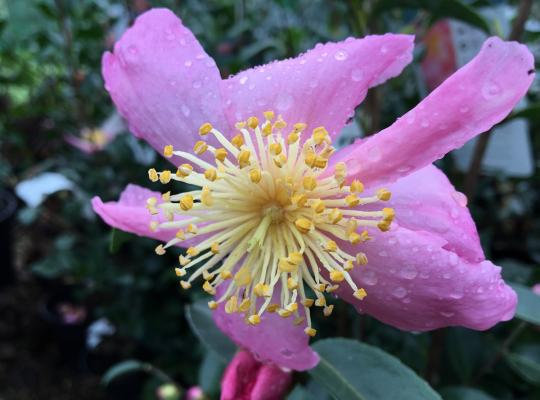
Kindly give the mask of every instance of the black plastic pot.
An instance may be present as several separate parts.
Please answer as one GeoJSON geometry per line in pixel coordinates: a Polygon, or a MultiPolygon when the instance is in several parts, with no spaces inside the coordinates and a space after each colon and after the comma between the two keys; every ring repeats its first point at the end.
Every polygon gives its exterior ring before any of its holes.
{"type": "Polygon", "coordinates": [[[0,189],[0,287],[6,286],[14,282],[15,278],[13,263],[13,253],[12,249],[13,243],[13,225],[17,207],[17,202],[15,197],[8,191],[0,189]]]}

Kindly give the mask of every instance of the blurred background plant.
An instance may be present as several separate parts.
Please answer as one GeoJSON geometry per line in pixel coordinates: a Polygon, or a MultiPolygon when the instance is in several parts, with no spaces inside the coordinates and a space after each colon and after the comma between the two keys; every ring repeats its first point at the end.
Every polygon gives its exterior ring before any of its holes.
{"type": "MultiPolygon", "coordinates": [[[[217,332],[206,308],[201,306],[202,293],[180,291],[167,259],[153,256],[154,242],[107,228],[92,212],[89,199],[94,195],[115,200],[126,183],[146,183],[147,166],[162,162],[151,149],[130,135],[107,96],[100,73],[101,56],[142,11],[164,5],[178,14],[216,61],[224,77],[255,65],[295,55],[321,42],[390,31],[416,34],[415,59],[402,75],[371,91],[342,137],[342,143],[378,131],[413,106],[454,69],[473,56],[486,34],[522,40],[540,57],[540,4],[531,1],[315,0],[284,1],[181,0],[0,0],[0,221],[2,225],[0,287],[0,398],[5,399],[173,399],[219,398],[219,379],[235,347],[217,332]],[[456,56],[450,65],[438,48],[447,45],[456,56]]],[[[400,359],[433,386],[446,399],[540,399],[540,329],[540,298],[527,288],[540,281],[540,134],[540,86],[537,79],[522,107],[508,118],[513,119],[490,135],[444,158],[439,163],[459,190],[466,192],[487,255],[502,268],[506,279],[515,283],[521,300],[517,318],[483,333],[454,328],[419,334],[401,332],[355,312],[340,302],[332,319],[317,321],[322,337],[342,336],[380,347],[400,359]]],[[[316,373],[296,375],[291,399],[327,399],[328,378],[316,373]]],[[[358,369],[360,363],[336,367],[358,369]]]]}

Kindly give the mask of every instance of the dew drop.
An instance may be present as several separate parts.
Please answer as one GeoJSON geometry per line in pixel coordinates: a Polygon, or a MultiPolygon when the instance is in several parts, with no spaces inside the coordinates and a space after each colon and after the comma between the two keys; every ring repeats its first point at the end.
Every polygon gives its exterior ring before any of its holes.
{"type": "Polygon", "coordinates": [[[403,298],[407,295],[407,291],[405,288],[401,287],[397,287],[392,291],[392,295],[397,298],[403,298]]]}
{"type": "Polygon", "coordinates": [[[130,45],[128,48],[129,53],[133,54],[137,54],[138,53],[138,49],[137,48],[135,45],[130,45]]]}
{"type": "Polygon", "coordinates": [[[371,147],[368,151],[368,158],[372,161],[379,161],[382,157],[381,152],[379,147],[375,146],[373,147],[371,147]]]}
{"type": "Polygon", "coordinates": [[[339,50],[334,54],[334,58],[339,61],[343,61],[347,59],[348,58],[348,54],[346,51],[342,50],[339,50]]]}
{"type": "Polygon", "coordinates": [[[468,200],[465,194],[461,193],[462,192],[454,191],[451,196],[461,207],[466,207],[468,202],[468,200]]]}
{"type": "Polygon", "coordinates": [[[382,46],[380,49],[380,51],[382,54],[386,54],[388,52],[388,48],[386,46],[382,46]]]}
{"type": "Polygon", "coordinates": [[[387,257],[388,255],[388,253],[387,252],[383,250],[384,251],[380,251],[379,254],[378,252],[379,256],[383,257],[387,257]]]}
{"type": "Polygon", "coordinates": [[[410,111],[410,112],[406,114],[406,122],[410,125],[414,123],[416,119],[416,115],[415,115],[414,111],[410,111]]]}
{"type": "Polygon", "coordinates": [[[501,90],[500,86],[494,82],[488,82],[483,85],[482,90],[482,94],[485,99],[490,99],[500,94],[501,90]]]}
{"type": "Polygon", "coordinates": [[[448,312],[442,311],[441,310],[440,315],[444,317],[449,318],[453,317],[456,314],[453,312],[448,312]]]}
{"type": "Polygon", "coordinates": [[[184,65],[187,67],[190,67],[192,65],[192,61],[190,60],[186,60],[188,61],[185,61],[184,65]]]}
{"type": "Polygon", "coordinates": [[[193,82],[193,88],[197,89],[201,87],[202,85],[202,83],[198,80],[197,80],[193,82]]]}
{"type": "Polygon", "coordinates": [[[451,297],[449,298],[455,299],[459,299],[463,298],[463,293],[459,291],[454,291],[456,292],[452,292],[449,296],[451,297]]]}
{"type": "Polygon", "coordinates": [[[304,58],[302,58],[299,62],[299,64],[303,65],[306,64],[307,60],[304,58]]]}
{"type": "Polygon", "coordinates": [[[361,69],[357,68],[356,68],[351,71],[351,78],[353,81],[358,82],[362,80],[364,75],[363,71],[361,69]]]}
{"type": "Polygon", "coordinates": [[[279,94],[277,99],[276,100],[276,108],[280,111],[285,111],[291,108],[291,107],[293,103],[293,97],[289,94],[284,92],[279,94]]]}
{"type": "Polygon", "coordinates": [[[188,117],[189,116],[191,111],[190,110],[187,106],[183,104],[181,107],[181,110],[184,115],[184,116],[188,117]]]}
{"type": "Polygon", "coordinates": [[[376,285],[378,281],[377,275],[372,271],[368,271],[363,275],[362,279],[365,284],[365,285],[372,286],[376,285]]]}
{"type": "Polygon", "coordinates": [[[424,119],[421,123],[421,126],[425,128],[425,127],[429,127],[430,123],[429,125],[429,121],[425,120],[424,119]]]}
{"type": "Polygon", "coordinates": [[[457,254],[453,253],[452,252],[449,256],[449,261],[450,265],[455,266],[458,264],[458,258],[457,254]]]}
{"type": "Polygon", "coordinates": [[[240,84],[243,85],[247,82],[248,78],[247,76],[244,76],[240,78],[239,81],[240,84]]]}
{"type": "Polygon", "coordinates": [[[449,279],[451,278],[451,274],[449,272],[445,272],[443,275],[444,280],[445,279],[449,279]]]}
{"type": "Polygon", "coordinates": [[[404,279],[411,280],[417,277],[418,273],[415,267],[413,266],[405,266],[400,272],[400,276],[404,278],[404,279]]]}

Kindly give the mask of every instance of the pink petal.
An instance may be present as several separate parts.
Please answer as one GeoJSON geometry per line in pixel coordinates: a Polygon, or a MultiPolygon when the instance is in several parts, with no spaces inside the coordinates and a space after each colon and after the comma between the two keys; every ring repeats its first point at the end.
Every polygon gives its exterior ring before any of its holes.
{"type": "MultiPolygon", "coordinates": [[[[150,228],[150,222],[156,220],[160,222],[164,221],[163,216],[152,216],[146,207],[146,200],[151,197],[161,198],[161,193],[150,190],[130,183],[124,190],[117,202],[109,202],[103,203],[101,199],[97,196],[92,199],[92,206],[94,210],[103,220],[107,224],[115,228],[141,236],[153,238],[165,242],[174,237],[175,231],[169,230],[162,230],[152,231],[150,228]]],[[[181,242],[181,247],[187,247],[191,245],[191,240],[188,239],[181,242]]],[[[197,238],[193,241],[205,240],[197,238]]]]}
{"type": "Polygon", "coordinates": [[[532,290],[535,294],[540,295],[540,283],[533,285],[532,290]]]}
{"type": "Polygon", "coordinates": [[[389,127],[367,140],[356,143],[335,154],[332,162],[345,161],[351,174],[358,177],[366,184],[370,186],[395,180],[429,164],[454,149],[460,147],[467,141],[478,134],[486,131],[506,117],[517,103],[526,93],[534,78],[534,59],[526,46],[513,42],[505,42],[493,36],[485,42],[479,54],[469,63],[455,73],[414,108],[389,127]]]}
{"type": "MultiPolygon", "coordinates": [[[[309,346],[309,337],[304,333],[305,324],[295,325],[292,318],[282,318],[276,313],[263,313],[260,324],[255,326],[247,324],[241,313],[227,314],[224,309],[224,305],[220,304],[217,310],[213,312],[214,321],[221,330],[239,346],[248,350],[261,362],[271,362],[281,367],[301,371],[313,368],[319,361],[318,355],[309,346]]],[[[220,286],[218,292],[218,296],[226,289],[220,286]]],[[[302,315],[301,306],[298,311],[302,315]]]]}
{"type": "Polygon", "coordinates": [[[501,279],[500,268],[488,261],[470,262],[460,257],[455,253],[446,249],[447,243],[443,238],[430,232],[410,230],[396,225],[390,232],[374,234],[375,238],[361,246],[368,256],[368,265],[355,268],[352,272],[353,280],[367,291],[367,296],[362,302],[352,296],[352,290],[343,285],[338,294],[345,300],[353,304],[358,311],[369,314],[383,322],[404,330],[423,331],[449,326],[462,326],[479,330],[488,329],[500,321],[506,321],[513,317],[517,302],[517,294],[501,279]]]}
{"type": "Polygon", "coordinates": [[[442,171],[431,164],[403,178],[388,186],[393,196],[387,205],[395,209],[397,222],[401,226],[414,231],[425,231],[440,236],[446,240],[447,244],[444,248],[471,262],[478,262],[485,259],[479,239],[475,224],[467,207],[467,199],[465,195],[457,191],[442,171]]]}
{"type": "Polygon", "coordinates": [[[271,365],[263,365],[258,374],[257,379],[251,393],[250,399],[265,400],[280,400],[284,399],[292,382],[292,373],[289,371],[284,371],[276,366],[269,364],[271,365]]]}
{"type": "Polygon", "coordinates": [[[177,149],[191,149],[198,137],[198,129],[202,123],[209,122],[218,127],[227,128],[222,111],[219,84],[221,79],[214,61],[204,51],[194,36],[173,13],[165,9],[153,9],[141,15],[115,46],[113,54],[106,52],[103,57],[102,68],[105,85],[120,113],[128,121],[130,129],[135,135],[145,140],[161,153],[165,145],[171,144],[177,149]]]}
{"type": "Polygon", "coordinates": [[[348,39],[342,42],[319,45],[299,57],[272,63],[244,71],[222,83],[223,91],[231,102],[226,109],[230,124],[254,115],[262,118],[263,111],[272,110],[282,115],[285,121],[291,124],[298,122],[308,123],[312,128],[323,125],[333,136],[337,135],[350,117],[354,114],[354,110],[366,96],[367,89],[399,74],[406,65],[412,60],[413,36],[392,34],[379,36],[368,36],[362,39],[348,39]]]}

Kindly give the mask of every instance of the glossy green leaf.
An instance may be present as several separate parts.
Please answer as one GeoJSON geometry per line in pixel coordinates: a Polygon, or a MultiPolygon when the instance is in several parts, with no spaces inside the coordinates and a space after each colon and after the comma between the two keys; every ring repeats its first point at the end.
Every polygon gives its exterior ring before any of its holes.
{"type": "Polygon", "coordinates": [[[536,294],[529,288],[520,284],[512,283],[511,286],[516,292],[518,296],[518,304],[516,312],[516,317],[528,322],[538,325],[540,325],[540,296],[536,294]]]}
{"type": "Polygon", "coordinates": [[[127,360],[114,365],[108,369],[102,378],[101,382],[105,385],[107,385],[112,381],[120,376],[138,371],[148,372],[150,368],[148,364],[146,363],[135,360],[127,360]]]}
{"type": "Polygon", "coordinates": [[[442,396],[444,400],[493,400],[495,399],[482,391],[477,389],[464,386],[449,386],[438,391],[442,396]]]}
{"type": "Polygon", "coordinates": [[[211,312],[207,305],[207,300],[202,300],[186,306],[186,315],[189,323],[193,331],[207,348],[219,355],[224,362],[228,362],[234,355],[236,351],[236,345],[227,338],[217,327],[212,318],[211,312]]]}
{"type": "Polygon", "coordinates": [[[451,18],[465,22],[480,29],[489,34],[490,32],[490,26],[486,20],[472,7],[458,0],[440,0],[436,1],[428,0],[379,0],[374,9],[373,15],[378,15],[391,9],[402,8],[421,9],[431,14],[436,19],[451,18]]]}
{"type": "Polygon", "coordinates": [[[221,357],[213,351],[208,351],[205,356],[199,370],[199,374],[198,379],[199,385],[205,394],[213,396],[219,394],[220,386],[220,381],[226,366],[221,357]]]}
{"type": "Polygon", "coordinates": [[[513,370],[525,380],[531,384],[540,385],[540,345],[525,345],[512,352],[508,352],[505,356],[506,360],[513,370]]]}
{"type": "Polygon", "coordinates": [[[115,228],[113,228],[110,235],[109,252],[114,253],[118,252],[122,245],[128,241],[130,240],[133,235],[131,234],[115,228]]]}
{"type": "Polygon", "coordinates": [[[537,103],[511,113],[505,121],[507,121],[518,118],[525,118],[532,121],[540,121],[540,104],[537,103]]]}
{"type": "Polygon", "coordinates": [[[372,400],[383,399],[404,400],[441,399],[438,394],[412,370],[395,357],[375,347],[349,339],[325,339],[314,344],[313,348],[319,353],[321,360],[317,367],[309,371],[313,378],[326,388],[333,397],[339,400],[372,400]]]}

